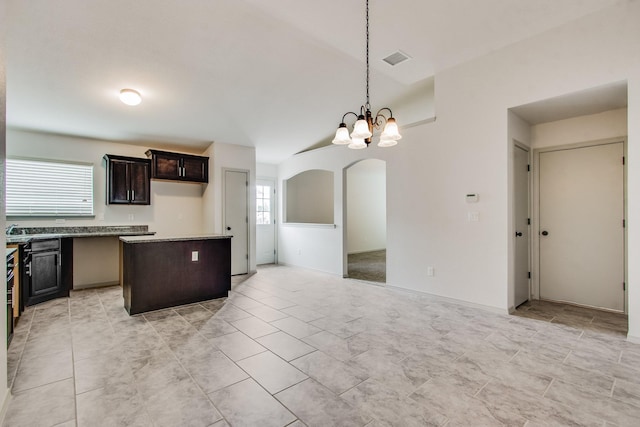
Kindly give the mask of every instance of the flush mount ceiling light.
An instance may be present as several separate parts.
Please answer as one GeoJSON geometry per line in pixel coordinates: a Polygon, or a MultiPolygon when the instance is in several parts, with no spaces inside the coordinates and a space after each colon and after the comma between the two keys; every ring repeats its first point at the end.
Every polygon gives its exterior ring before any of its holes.
{"type": "Polygon", "coordinates": [[[349,112],[345,113],[333,139],[332,143],[339,145],[348,145],[348,148],[355,149],[362,149],[367,147],[370,143],[374,128],[379,129],[384,125],[383,133],[380,136],[379,147],[390,147],[396,145],[398,140],[402,138],[398,131],[398,127],[391,110],[387,107],[380,108],[374,116],[371,111],[369,95],[369,0],[366,0],[366,103],[360,107],[360,114],[349,112]],[[350,135],[345,120],[348,115],[354,115],[357,119],[353,130],[350,135]],[[388,112],[389,118],[384,114],[388,112]]]}
{"type": "Polygon", "coordinates": [[[141,95],[138,91],[131,89],[122,89],[120,92],[120,99],[125,105],[135,106],[141,103],[142,99],[141,95]]]}

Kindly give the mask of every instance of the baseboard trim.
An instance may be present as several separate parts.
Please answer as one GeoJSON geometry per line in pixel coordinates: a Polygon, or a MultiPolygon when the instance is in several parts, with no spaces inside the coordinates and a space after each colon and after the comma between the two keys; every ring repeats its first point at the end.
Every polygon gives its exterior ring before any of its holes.
{"type": "Polygon", "coordinates": [[[627,341],[636,344],[640,344],[640,337],[637,336],[627,335],[627,341]]]}
{"type": "Polygon", "coordinates": [[[342,273],[336,273],[318,269],[315,269],[310,267],[293,264],[291,264],[284,262],[280,262],[274,265],[276,265],[299,268],[330,275],[336,277],[342,277],[342,273]]]}
{"type": "Polygon", "coordinates": [[[354,255],[372,252],[384,251],[387,249],[385,248],[380,248],[378,249],[371,249],[359,251],[348,252],[347,256],[348,255],[354,255]]]}
{"type": "Polygon", "coordinates": [[[405,288],[387,284],[385,287],[391,289],[398,291],[408,292],[413,294],[424,295],[434,298],[434,299],[456,304],[471,308],[480,309],[489,312],[502,315],[506,315],[510,314],[509,310],[496,307],[453,298],[413,289],[405,288]]]}
{"type": "Polygon", "coordinates": [[[303,266],[285,263],[279,263],[279,265],[299,268],[326,274],[336,277],[340,277],[345,279],[363,283],[366,282],[396,291],[401,292],[405,292],[418,295],[425,295],[436,299],[472,308],[475,308],[501,315],[508,315],[510,310],[462,300],[413,289],[396,286],[388,283],[382,284],[374,282],[369,282],[345,277],[341,274],[324,271],[303,266]]]}
{"type": "Polygon", "coordinates": [[[74,285],[73,290],[80,290],[87,289],[104,287],[118,285],[120,284],[119,281],[110,281],[108,282],[104,282],[92,284],[74,285]]]}

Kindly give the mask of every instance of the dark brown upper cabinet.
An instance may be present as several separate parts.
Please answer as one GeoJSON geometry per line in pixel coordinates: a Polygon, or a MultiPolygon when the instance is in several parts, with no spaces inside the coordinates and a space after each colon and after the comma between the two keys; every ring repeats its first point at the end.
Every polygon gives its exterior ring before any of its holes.
{"type": "Polygon", "coordinates": [[[106,154],[104,157],[107,163],[107,192],[107,204],[121,204],[150,205],[150,177],[151,161],[147,159],[136,158],[106,154]]]}
{"type": "Polygon", "coordinates": [[[145,153],[151,160],[151,175],[152,179],[170,180],[187,182],[208,183],[208,164],[209,158],[200,156],[155,150],[149,150],[145,153]]]}

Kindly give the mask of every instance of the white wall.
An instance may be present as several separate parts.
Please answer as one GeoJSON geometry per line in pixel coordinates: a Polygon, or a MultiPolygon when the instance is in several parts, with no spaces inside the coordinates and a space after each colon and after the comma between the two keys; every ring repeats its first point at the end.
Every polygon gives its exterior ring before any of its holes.
{"type": "MultiPolygon", "coordinates": [[[[280,165],[280,176],[290,176],[301,170],[319,168],[338,171],[361,156],[387,159],[387,284],[444,296],[482,305],[506,312],[509,306],[509,288],[513,283],[510,258],[510,248],[513,229],[511,185],[511,137],[514,130],[509,129],[509,108],[618,81],[628,80],[628,110],[631,117],[640,117],[640,19],[640,2],[625,2],[437,74],[435,95],[437,122],[401,130],[404,136],[399,145],[383,155],[376,148],[369,148],[362,154],[354,154],[341,147],[320,150],[295,156],[280,165]],[[479,193],[480,202],[472,206],[479,214],[479,222],[467,222],[469,207],[463,199],[466,193],[479,193]],[[426,268],[429,264],[436,269],[433,277],[426,277],[426,268]]],[[[342,179],[338,173],[335,185],[335,214],[337,229],[320,229],[280,228],[280,261],[342,275],[342,179]],[[299,255],[295,249],[297,244],[309,247],[299,255]]],[[[629,260],[640,259],[640,228],[633,229],[633,223],[640,223],[640,121],[630,121],[628,130],[629,260]]],[[[629,263],[629,336],[640,338],[640,264],[629,263]]]]}
{"type": "Polygon", "coordinates": [[[209,156],[209,172],[210,178],[209,183],[205,185],[202,199],[203,207],[203,231],[209,233],[224,234],[222,221],[224,216],[223,195],[223,171],[227,169],[249,171],[249,271],[254,272],[256,268],[255,246],[256,232],[256,217],[253,213],[256,211],[255,190],[256,171],[255,148],[219,143],[212,143],[203,155],[209,156]]]}
{"type": "Polygon", "coordinates": [[[256,175],[258,179],[263,178],[269,178],[273,179],[277,178],[278,174],[278,166],[273,164],[257,163],[256,166],[256,175]]]}
{"type": "MultiPolygon", "coordinates": [[[[94,163],[94,212],[96,216],[92,218],[66,219],[64,224],[57,223],[55,218],[9,218],[10,221],[24,227],[33,226],[61,226],[148,225],[150,230],[160,235],[180,235],[201,233],[203,227],[202,210],[203,184],[170,182],[155,180],[151,180],[151,206],[106,205],[106,164],[103,158],[104,154],[112,154],[143,158],[148,147],[104,141],[15,130],[7,130],[7,156],[12,156],[85,162],[94,163]],[[129,215],[133,215],[133,220],[129,219],[129,215]],[[100,220],[102,214],[105,220],[100,220]]],[[[118,251],[117,241],[103,242],[93,239],[82,242],[75,238],[74,245],[79,249],[74,251],[74,286],[118,282],[118,264],[113,263],[118,251]],[[95,246],[96,252],[91,250],[95,246]]]]}
{"type": "Polygon", "coordinates": [[[596,141],[610,138],[627,136],[627,108],[621,109],[611,110],[596,114],[588,115],[531,126],[532,145],[533,149],[562,145],[596,141]]]}
{"type": "Polygon", "coordinates": [[[333,196],[333,188],[334,176],[333,172],[324,170],[307,170],[293,176],[286,180],[286,192],[284,195],[286,207],[283,217],[287,223],[303,223],[334,224],[333,196]]]}
{"type": "Polygon", "coordinates": [[[346,208],[347,216],[347,253],[355,253],[386,249],[386,165],[382,160],[370,159],[355,164],[346,170],[347,176],[346,208]]]}

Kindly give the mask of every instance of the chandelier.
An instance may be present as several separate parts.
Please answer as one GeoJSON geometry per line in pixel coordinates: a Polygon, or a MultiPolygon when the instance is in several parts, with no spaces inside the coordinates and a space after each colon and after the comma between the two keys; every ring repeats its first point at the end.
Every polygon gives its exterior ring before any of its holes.
{"type": "Polygon", "coordinates": [[[367,148],[371,141],[374,129],[380,129],[384,124],[384,128],[380,136],[379,147],[390,147],[396,145],[398,140],[402,138],[398,131],[398,127],[390,108],[386,107],[379,109],[375,115],[372,115],[369,96],[369,77],[370,73],[369,60],[369,0],[366,0],[366,103],[360,107],[360,115],[353,112],[348,112],[344,114],[332,142],[333,144],[342,145],[348,145],[348,148],[355,149],[360,149],[367,148]],[[353,130],[350,135],[345,120],[348,115],[353,115],[357,118],[353,130]],[[384,113],[388,113],[388,118],[384,113]]]}

